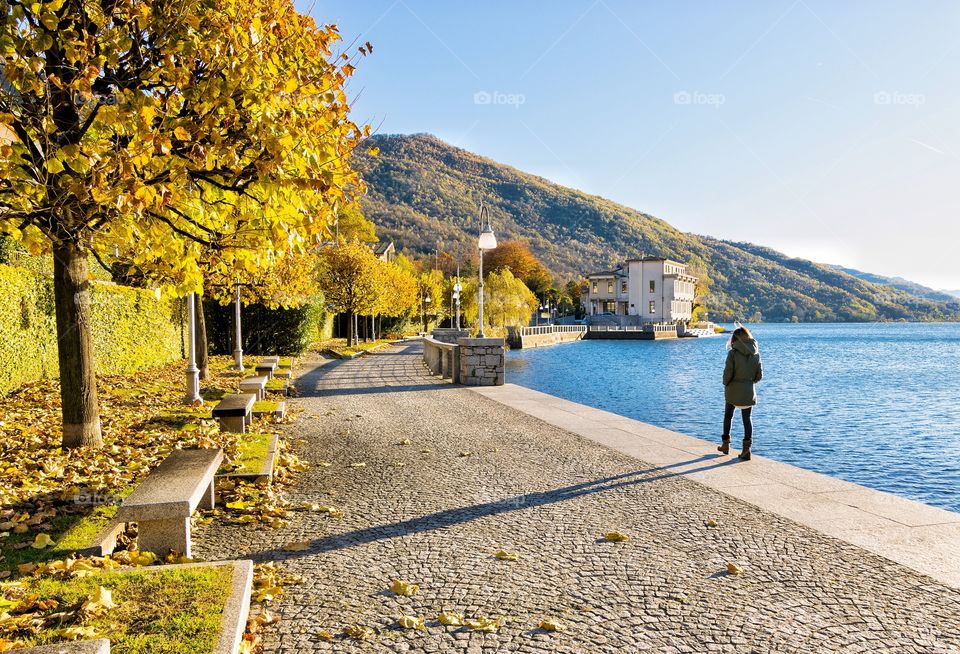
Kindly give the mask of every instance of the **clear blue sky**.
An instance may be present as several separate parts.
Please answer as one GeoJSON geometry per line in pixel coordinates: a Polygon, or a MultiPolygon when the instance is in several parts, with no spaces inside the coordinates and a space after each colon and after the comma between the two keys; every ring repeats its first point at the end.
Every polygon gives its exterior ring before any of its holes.
{"type": "Polygon", "coordinates": [[[939,288],[960,289],[960,6],[960,2],[776,0],[757,2],[584,0],[454,2],[450,0],[358,0],[297,2],[320,22],[337,22],[346,40],[372,41],[375,54],[361,61],[349,91],[358,95],[354,118],[378,125],[383,133],[426,132],[493,159],[661,217],[682,230],[768,245],[790,254],[908,278],[939,288]]]}

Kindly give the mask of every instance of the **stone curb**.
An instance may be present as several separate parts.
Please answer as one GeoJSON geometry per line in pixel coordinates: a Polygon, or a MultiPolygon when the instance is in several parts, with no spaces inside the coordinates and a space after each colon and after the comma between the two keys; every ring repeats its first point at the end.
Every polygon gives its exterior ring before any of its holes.
{"type": "Polygon", "coordinates": [[[98,639],[96,640],[90,640],[67,642],[38,646],[15,650],[20,654],[110,654],[110,644],[108,639],[98,639]]]}

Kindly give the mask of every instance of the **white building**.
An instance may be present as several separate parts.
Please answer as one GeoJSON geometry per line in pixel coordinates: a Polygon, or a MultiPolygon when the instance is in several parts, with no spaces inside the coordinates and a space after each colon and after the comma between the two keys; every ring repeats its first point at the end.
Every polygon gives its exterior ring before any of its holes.
{"type": "Polygon", "coordinates": [[[691,321],[692,315],[696,278],[686,273],[686,265],[672,260],[654,257],[643,257],[628,260],[613,270],[587,274],[588,286],[581,300],[587,315],[594,315],[606,313],[621,316],[637,316],[640,323],[674,323],[691,321]]]}

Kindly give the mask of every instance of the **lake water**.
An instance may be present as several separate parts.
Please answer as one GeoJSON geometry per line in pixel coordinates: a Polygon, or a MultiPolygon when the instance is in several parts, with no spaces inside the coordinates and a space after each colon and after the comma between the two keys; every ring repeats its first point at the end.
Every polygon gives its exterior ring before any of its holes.
{"type": "MultiPolygon", "coordinates": [[[[764,456],[955,511],[960,507],[960,324],[763,324],[750,327],[760,344],[765,379],[758,385],[759,404],[754,413],[754,451],[764,456]]],[[[653,342],[596,340],[509,352],[507,359],[507,381],[670,429],[717,442],[722,431],[723,393],[721,378],[728,337],[720,337],[653,342]]],[[[739,449],[743,429],[738,415],[734,418],[733,445],[739,449]]]]}

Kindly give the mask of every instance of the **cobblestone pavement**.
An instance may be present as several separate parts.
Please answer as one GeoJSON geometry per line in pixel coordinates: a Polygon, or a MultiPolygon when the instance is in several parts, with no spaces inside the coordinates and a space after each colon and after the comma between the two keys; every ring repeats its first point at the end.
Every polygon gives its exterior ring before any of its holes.
{"type": "MultiPolygon", "coordinates": [[[[899,565],[766,512],[677,475],[591,443],[473,393],[427,376],[417,344],[305,372],[298,381],[305,412],[289,434],[312,467],[288,493],[292,501],[334,504],[346,513],[339,519],[312,512],[300,512],[287,529],[255,531],[242,527],[212,526],[198,530],[195,549],[201,557],[270,560],[305,577],[304,584],[291,587],[276,607],[283,619],[266,641],[267,652],[588,652],[960,652],[960,593],[899,565]],[[442,610],[509,619],[497,634],[439,625],[433,618],[442,610]],[[372,627],[377,634],[368,642],[322,640],[316,634],[326,628],[336,634],[353,622],[372,627]],[[401,613],[427,618],[426,631],[404,631],[393,625],[401,613]],[[420,584],[420,593],[407,599],[387,590],[394,578],[420,584]],[[536,628],[542,618],[557,618],[569,627],[565,633],[549,633],[536,628]],[[629,542],[606,542],[599,537],[610,529],[628,533],[629,542]],[[307,552],[282,552],[283,543],[310,540],[307,552]],[[518,561],[500,561],[491,556],[501,548],[518,552],[518,561]],[[724,574],[728,560],[743,566],[740,576],[724,574]]],[[[727,464],[705,457],[703,467],[727,464]]]]}

